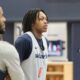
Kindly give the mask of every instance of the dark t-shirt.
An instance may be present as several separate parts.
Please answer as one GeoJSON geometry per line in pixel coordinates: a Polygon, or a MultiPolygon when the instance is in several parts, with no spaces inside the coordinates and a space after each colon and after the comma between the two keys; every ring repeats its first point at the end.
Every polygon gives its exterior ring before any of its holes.
{"type": "MultiPolygon", "coordinates": [[[[31,37],[27,34],[23,34],[22,36],[18,37],[18,38],[15,42],[15,46],[19,54],[21,62],[25,60],[30,56],[32,49],[32,41],[31,37]]],[[[39,45],[42,50],[44,50],[44,48],[43,44],[42,39],[37,39],[39,45]]],[[[46,40],[47,40],[47,39],[46,38],[46,40]]],[[[48,44],[48,41],[47,42],[48,44]]]]}

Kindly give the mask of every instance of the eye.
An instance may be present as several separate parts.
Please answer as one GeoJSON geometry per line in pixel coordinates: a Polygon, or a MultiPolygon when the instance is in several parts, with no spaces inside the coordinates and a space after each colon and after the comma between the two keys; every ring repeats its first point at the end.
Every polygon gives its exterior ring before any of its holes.
{"type": "Polygon", "coordinates": [[[45,17],[39,17],[39,20],[44,20],[48,21],[49,20],[45,17]]]}
{"type": "Polygon", "coordinates": [[[44,17],[40,17],[39,20],[44,20],[44,17]]]}

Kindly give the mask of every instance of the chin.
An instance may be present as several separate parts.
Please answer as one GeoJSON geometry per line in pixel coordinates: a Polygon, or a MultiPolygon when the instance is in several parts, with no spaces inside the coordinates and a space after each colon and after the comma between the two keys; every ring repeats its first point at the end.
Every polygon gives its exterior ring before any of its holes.
{"type": "Polygon", "coordinates": [[[47,30],[42,31],[45,32],[47,32],[47,30]]]}

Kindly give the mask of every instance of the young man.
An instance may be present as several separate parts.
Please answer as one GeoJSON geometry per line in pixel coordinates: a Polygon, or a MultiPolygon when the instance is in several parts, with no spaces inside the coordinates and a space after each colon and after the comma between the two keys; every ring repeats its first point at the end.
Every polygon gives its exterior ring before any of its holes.
{"type": "Polygon", "coordinates": [[[7,77],[10,78],[8,80],[10,79],[11,80],[26,80],[24,78],[24,74],[20,65],[20,62],[18,53],[15,48],[16,47],[14,47],[10,44],[7,42],[2,40],[2,35],[4,34],[5,30],[5,22],[6,20],[4,16],[3,15],[3,10],[1,6],[0,9],[0,80],[7,80],[5,77],[6,77],[6,73],[8,73],[10,77],[11,78],[7,77]]]}
{"type": "Polygon", "coordinates": [[[23,19],[22,25],[23,23],[23,28],[24,34],[19,37],[18,38],[15,43],[15,46],[19,53],[21,61],[21,64],[26,77],[26,80],[45,80],[46,78],[47,61],[48,53],[47,45],[47,41],[43,35],[42,34],[42,33],[47,31],[48,23],[48,18],[45,12],[41,9],[32,9],[34,10],[29,10],[25,15],[23,19]]]}

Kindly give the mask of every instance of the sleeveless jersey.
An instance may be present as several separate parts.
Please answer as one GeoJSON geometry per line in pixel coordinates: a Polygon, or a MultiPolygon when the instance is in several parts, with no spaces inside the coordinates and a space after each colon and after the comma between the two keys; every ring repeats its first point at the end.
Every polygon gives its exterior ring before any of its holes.
{"type": "Polygon", "coordinates": [[[36,39],[32,33],[33,32],[28,32],[24,33],[27,34],[31,37],[32,41],[32,51],[28,59],[23,61],[21,65],[23,70],[25,74],[26,80],[45,80],[46,78],[47,64],[48,51],[47,46],[47,42],[45,38],[45,37],[42,36],[43,46],[44,46],[44,50],[41,50],[38,43],[36,39]]]}

